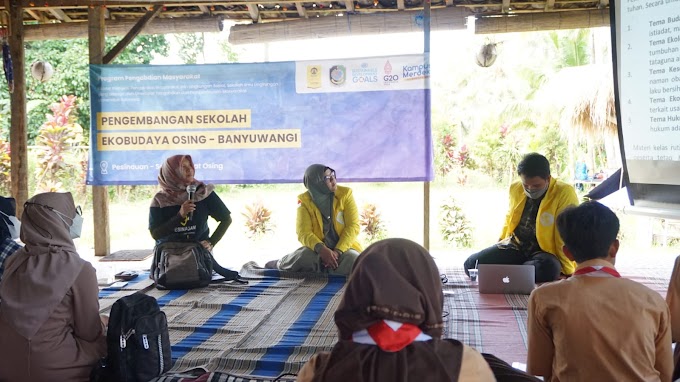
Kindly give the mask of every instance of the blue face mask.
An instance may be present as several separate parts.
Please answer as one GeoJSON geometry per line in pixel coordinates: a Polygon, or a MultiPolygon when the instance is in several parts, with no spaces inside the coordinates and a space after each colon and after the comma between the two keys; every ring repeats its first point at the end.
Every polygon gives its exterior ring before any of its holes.
{"type": "Polygon", "coordinates": [[[69,234],[72,239],[79,238],[81,234],[83,221],[82,215],[82,211],[79,205],[76,209],[76,213],[75,217],[71,218],[58,211],[53,209],[54,212],[58,214],[61,219],[65,224],[69,225],[69,234]],[[71,225],[65,219],[64,221],[64,217],[71,220],[71,225]]]}

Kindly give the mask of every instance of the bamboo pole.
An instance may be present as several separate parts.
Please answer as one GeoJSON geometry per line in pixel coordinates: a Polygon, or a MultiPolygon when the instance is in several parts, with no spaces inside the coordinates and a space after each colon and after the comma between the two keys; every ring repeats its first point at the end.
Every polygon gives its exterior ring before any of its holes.
{"type": "Polygon", "coordinates": [[[606,26],[610,26],[609,9],[603,9],[601,10],[579,11],[551,12],[543,13],[527,13],[501,17],[482,17],[475,20],[475,34],[489,34],[549,30],[572,29],[589,28],[606,26]]]}
{"type": "MultiPolygon", "coordinates": [[[[408,32],[421,32],[423,27],[416,22],[416,12],[409,11],[399,12],[391,12],[368,14],[347,14],[341,17],[316,17],[288,22],[279,22],[235,25],[230,28],[229,40],[230,44],[245,44],[331,37],[408,32]]],[[[461,8],[440,8],[432,11],[431,20],[431,30],[457,30],[466,28],[466,18],[472,12],[461,8]]]]}
{"type": "MultiPolygon", "coordinates": [[[[424,203],[423,210],[424,208],[423,247],[429,251],[430,247],[430,181],[426,180],[424,183],[424,197],[423,199],[424,203]]],[[[430,0],[424,0],[424,18],[423,22],[424,38],[424,47],[425,63],[429,65],[431,19],[431,4],[430,0]]],[[[430,101],[429,96],[426,97],[426,110],[428,114],[431,114],[430,101]]],[[[430,75],[425,75],[425,88],[429,90],[430,86],[430,75]]],[[[432,144],[428,143],[428,144],[431,148],[432,144]]]]}
{"type": "Polygon", "coordinates": [[[8,39],[12,61],[12,66],[14,77],[14,90],[10,95],[11,106],[10,148],[11,152],[11,182],[12,194],[16,200],[16,208],[17,216],[21,216],[24,204],[28,198],[28,161],[27,138],[26,101],[25,60],[24,40],[23,11],[20,0],[7,0],[4,5],[10,10],[9,30],[12,32],[8,39]]]}
{"type": "MultiPolygon", "coordinates": [[[[109,206],[108,193],[107,187],[103,186],[92,186],[93,198],[93,216],[95,256],[106,256],[110,254],[109,206]]],[[[104,14],[105,8],[102,6],[96,6],[88,9],[88,26],[89,54],[90,64],[103,64],[105,45],[105,21],[104,14]]],[[[89,166],[94,166],[91,162],[89,166]]]]}
{"type": "MultiPolygon", "coordinates": [[[[141,34],[189,33],[200,32],[220,32],[222,29],[222,17],[212,17],[162,19],[156,18],[141,31],[141,34]]],[[[28,25],[24,27],[26,35],[24,40],[28,41],[84,38],[88,38],[88,23],[75,22],[67,23],[28,25]]],[[[106,31],[108,36],[125,36],[136,24],[138,20],[107,21],[106,31]]]]}

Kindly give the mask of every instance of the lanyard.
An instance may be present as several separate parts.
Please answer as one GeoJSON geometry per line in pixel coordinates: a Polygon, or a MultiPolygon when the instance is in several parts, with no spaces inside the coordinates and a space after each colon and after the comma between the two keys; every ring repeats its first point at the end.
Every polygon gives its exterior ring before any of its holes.
{"type": "Polygon", "coordinates": [[[613,268],[604,266],[590,266],[588,267],[580,268],[574,272],[574,275],[585,275],[597,277],[612,277],[621,278],[620,274],[613,268]]]}

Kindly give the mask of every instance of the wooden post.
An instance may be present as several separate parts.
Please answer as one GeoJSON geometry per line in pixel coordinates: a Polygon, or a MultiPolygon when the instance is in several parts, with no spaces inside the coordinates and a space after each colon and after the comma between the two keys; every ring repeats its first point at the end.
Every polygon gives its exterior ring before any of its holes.
{"type": "Polygon", "coordinates": [[[11,116],[10,139],[11,161],[11,184],[12,194],[16,201],[17,216],[21,216],[24,204],[28,197],[28,166],[27,143],[26,94],[24,37],[23,22],[23,9],[19,0],[9,0],[4,2],[10,14],[9,28],[12,34],[8,39],[12,60],[12,65],[14,77],[14,90],[10,97],[11,101],[11,116]]]}
{"type": "MultiPolygon", "coordinates": [[[[424,216],[423,247],[429,251],[430,247],[430,181],[424,181],[424,203],[423,207],[424,216]]],[[[430,0],[425,0],[424,3],[423,19],[425,63],[429,65],[430,61],[429,57],[430,51],[431,7],[430,0]]],[[[431,115],[431,107],[430,96],[426,96],[426,112],[431,115]]],[[[428,74],[425,78],[425,88],[429,90],[430,88],[430,78],[428,74]]]]}
{"type": "MultiPolygon", "coordinates": [[[[105,186],[92,186],[93,198],[93,215],[95,256],[105,256],[110,254],[109,206],[108,191],[105,186]]],[[[90,64],[102,64],[104,55],[105,45],[105,8],[102,6],[91,6],[88,10],[88,26],[89,52],[90,64]]],[[[95,166],[91,162],[89,166],[95,166]]]]}

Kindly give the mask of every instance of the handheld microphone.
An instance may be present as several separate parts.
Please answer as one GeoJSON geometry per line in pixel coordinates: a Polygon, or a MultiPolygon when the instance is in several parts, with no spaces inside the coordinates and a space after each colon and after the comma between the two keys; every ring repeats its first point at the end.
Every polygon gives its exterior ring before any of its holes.
{"type": "MultiPolygon", "coordinates": [[[[191,184],[186,187],[186,190],[188,194],[188,200],[193,201],[194,199],[195,192],[197,187],[195,184],[191,184]]],[[[192,220],[193,216],[193,211],[188,214],[189,221],[190,220],[192,220]]]]}

